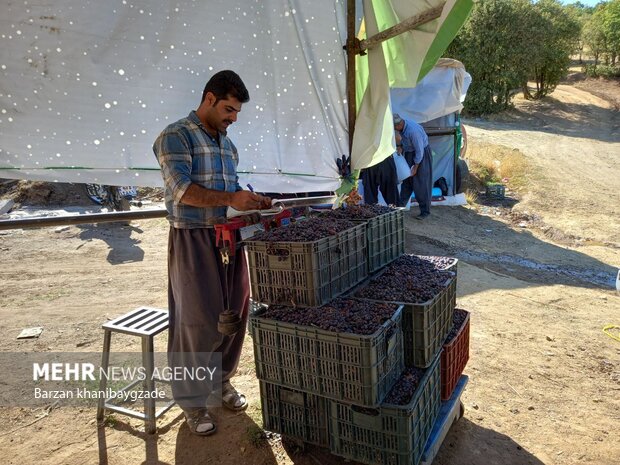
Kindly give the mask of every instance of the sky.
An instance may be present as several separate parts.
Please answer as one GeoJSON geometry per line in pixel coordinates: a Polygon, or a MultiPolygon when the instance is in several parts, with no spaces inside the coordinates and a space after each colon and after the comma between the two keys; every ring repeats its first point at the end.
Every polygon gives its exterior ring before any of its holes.
{"type": "MultiPolygon", "coordinates": [[[[579,0],[581,3],[587,6],[594,6],[598,4],[602,0],[579,0]]],[[[562,3],[569,5],[568,4],[576,3],[578,1],[576,0],[562,0],[562,3]]]]}

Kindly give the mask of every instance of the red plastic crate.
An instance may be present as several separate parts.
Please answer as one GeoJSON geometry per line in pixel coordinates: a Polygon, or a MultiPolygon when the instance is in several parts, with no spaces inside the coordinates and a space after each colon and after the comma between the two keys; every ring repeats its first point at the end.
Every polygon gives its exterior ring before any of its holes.
{"type": "Polygon", "coordinates": [[[465,312],[467,315],[456,335],[449,343],[443,345],[443,349],[441,353],[441,397],[442,401],[449,400],[468,361],[469,357],[470,323],[470,312],[460,309],[455,309],[455,313],[459,311],[465,312]]]}

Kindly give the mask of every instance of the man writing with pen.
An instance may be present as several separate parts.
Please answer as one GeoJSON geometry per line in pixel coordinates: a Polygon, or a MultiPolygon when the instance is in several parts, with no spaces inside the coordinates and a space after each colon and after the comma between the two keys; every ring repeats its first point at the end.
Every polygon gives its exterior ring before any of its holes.
{"type": "MultiPolygon", "coordinates": [[[[245,256],[241,253],[227,269],[223,266],[219,251],[216,246],[213,222],[217,217],[225,217],[227,206],[242,211],[271,208],[271,199],[249,191],[242,190],[237,181],[238,151],[227,135],[227,128],[236,121],[243,104],[249,101],[248,91],[239,76],[231,71],[221,71],[213,76],[205,86],[200,106],[186,117],[168,126],[155,141],[153,148],[159,162],[165,186],[165,198],[170,228],[168,251],[169,354],[183,354],[183,363],[188,366],[195,362],[192,353],[222,353],[222,401],[224,406],[235,411],[247,408],[247,401],[244,395],[236,391],[230,382],[239,362],[245,332],[242,328],[230,337],[218,333],[218,317],[224,310],[224,293],[231,284],[229,310],[240,314],[243,329],[247,321],[249,298],[249,281],[245,256]]],[[[216,431],[216,426],[206,407],[209,392],[196,392],[196,386],[186,382],[172,382],[172,389],[175,400],[184,412],[190,432],[199,435],[210,435],[216,431]]]]}

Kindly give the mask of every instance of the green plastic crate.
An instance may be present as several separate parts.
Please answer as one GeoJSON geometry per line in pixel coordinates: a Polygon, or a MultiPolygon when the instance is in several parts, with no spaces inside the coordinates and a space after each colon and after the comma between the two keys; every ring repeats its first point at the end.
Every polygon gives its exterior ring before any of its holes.
{"type": "Polygon", "coordinates": [[[436,358],[424,375],[409,404],[402,406],[384,404],[378,409],[359,408],[330,400],[330,419],[331,453],[352,460],[374,465],[419,465],[427,441],[439,413],[440,405],[440,381],[439,358],[436,358]]]}
{"type": "MultiPolygon", "coordinates": [[[[458,264],[459,260],[453,257],[449,257],[451,262],[444,266],[436,266],[440,269],[446,271],[450,271],[454,273],[455,277],[455,286],[459,285],[458,284],[458,264]]],[[[418,255],[418,257],[422,259],[426,259],[430,261],[434,258],[444,258],[446,257],[423,256],[418,255]]],[[[454,309],[456,306],[456,291],[453,294],[452,305],[454,309]]]]}
{"type": "Polygon", "coordinates": [[[282,387],[276,384],[260,381],[260,394],[264,429],[294,438],[304,442],[322,447],[329,448],[328,417],[328,408],[327,399],[320,396],[282,387]]]}
{"type": "Polygon", "coordinates": [[[487,198],[496,199],[501,200],[505,198],[505,186],[499,183],[487,183],[485,192],[487,198]]]}
{"type": "Polygon", "coordinates": [[[351,229],[345,230],[335,235],[311,242],[270,242],[249,240],[245,241],[248,258],[252,296],[255,301],[267,304],[279,304],[301,306],[319,306],[338,296],[367,277],[366,251],[366,225],[360,224],[351,229]]]}
{"type": "MultiPolygon", "coordinates": [[[[422,303],[392,302],[404,307],[402,322],[404,355],[405,365],[423,368],[428,367],[434,360],[440,352],[446,337],[452,325],[452,320],[456,302],[456,277],[452,276],[446,283],[442,291],[429,301],[422,303]]],[[[371,281],[368,281],[353,291],[353,297],[374,301],[376,300],[356,296],[358,291],[371,281]]]]}
{"type": "Polygon", "coordinates": [[[367,244],[368,266],[370,273],[374,272],[396,259],[404,253],[404,247],[405,239],[403,210],[394,210],[394,211],[372,218],[367,221],[367,244]]]}
{"type": "MultiPolygon", "coordinates": [[[[405,237],[404,226],[404,217],[402,208],[367,219],[348,218],[347,221],[366,224],[367,252],[367,259],[369,272],[371,273],[379,269],[397,258],[404,253],[404,241],[405,237]]],[[[323,211],[318,213],[330,218],[330,211],[323,211]]]]}
{"type": "Polygon", "coordinates": [[[322,329],[262,318],[264,310],[250,317],[257,378],[284,387],[359,405],[379,406],[404,368],[402,330],[401,325],[402,307],[398,307],[391,319],[387,321],[372,336],[330,332],[322,329]]]}

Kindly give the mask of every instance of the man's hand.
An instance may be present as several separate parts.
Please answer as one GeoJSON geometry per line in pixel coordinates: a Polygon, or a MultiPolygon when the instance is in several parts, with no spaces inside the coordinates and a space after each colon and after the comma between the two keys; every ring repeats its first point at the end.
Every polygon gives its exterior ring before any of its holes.
{"type": "Polygon", "coordinates": [[[249,191],[237,191],[231,196],[230,206],[237,210],[242,211],[257,209],[266,209],[271,207],[271,199],[249,191]]]}
{"type": "Polygon", "coordinates": [[[418,166],[419,166],[418,164],[414,164],[411,168],[411,175],[412,177],[416,175],[417,174],[418,166]]]}
{"type": "Polygon", "coordinates": [[[261,198],[261,205],[260,209],[270,209],[272,206],[272,199],[269,197],[265,196],[261,196],[259,195],[261,198]]]}

